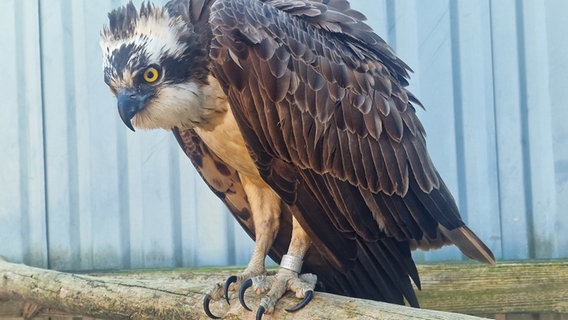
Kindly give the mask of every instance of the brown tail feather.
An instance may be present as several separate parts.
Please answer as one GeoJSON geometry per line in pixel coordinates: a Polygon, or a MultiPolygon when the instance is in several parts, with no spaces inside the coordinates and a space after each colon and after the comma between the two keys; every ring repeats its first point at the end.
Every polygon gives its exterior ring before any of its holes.
{"type": "Polygon", "coordinates": [[[488,265],[495,265],[495,259],[493,254],[489,248],[475,235],[473,231],[466,226],[464,226],[451,230],[449,230],[441,225],[439,227],[441,232],[449,239],[468,257],[479,261],[488,265]]]}

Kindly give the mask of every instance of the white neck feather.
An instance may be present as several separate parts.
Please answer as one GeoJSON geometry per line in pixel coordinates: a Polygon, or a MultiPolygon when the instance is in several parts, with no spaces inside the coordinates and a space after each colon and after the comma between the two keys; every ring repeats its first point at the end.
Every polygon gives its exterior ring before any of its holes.
{"type": "Polygon", "coordinates": [[[137,128],[142,129],[147,129],[162,128],[170,131],[173,127],[184,128],[199,128],[210,131],[214,129],[223,119],[228,110],[228,105],[227,98],[215,77],[209,76],[209,84],[205,85],[200,83],[192,82],[162,86],[144,109],[137,113],[132,120],[132,124],[137,128]]]}

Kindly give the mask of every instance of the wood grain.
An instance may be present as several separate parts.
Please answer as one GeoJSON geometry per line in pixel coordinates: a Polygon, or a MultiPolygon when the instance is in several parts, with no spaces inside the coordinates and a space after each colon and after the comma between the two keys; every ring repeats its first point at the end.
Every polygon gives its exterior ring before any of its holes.
{"type": "Polygon", "coordinates": [[[459,264],[447,265],[423,265],[419,267],[423,288],[417,295],[422,307],[431,309],[476,314],[520,312],[547,312],[568,313],[568,262],[563,261],[535,263],[502,263],[492,267],[459,264]]]}
{"type": "MultiPolygon", "coordinates": [[[[208,288],[235,272],[234,270],[186,270],[116,274],[100,276],[71,274],[30,267],[23,265],[0,261],[0,299],[7,299],[15,301],[24,301],[49,309],[62,311],[68,314],[81,315],[104,319],[207,319],[202,310],[202,298],[208,288]]],[[[297,313],[287,313],[282,309],[297,303],[297,299],[287,296],[281,300],[272,318],[283,319],[382,319],[386,320],[405,319],[474,320],[476,317],[444,312],[413,308],[373,301],[357,299],[322,293],[317,293],[309,306],[297,313]]],[[[223,301],[214,303],[211,308],[214,313],[221,315],[226,319],[254,319],[254,313],[245,310],[234,300],[230,306],[223,301]]],[[[260,303],[257,296],[250,294],[247,298],[248,306],[256,306],[260,303]]]]}

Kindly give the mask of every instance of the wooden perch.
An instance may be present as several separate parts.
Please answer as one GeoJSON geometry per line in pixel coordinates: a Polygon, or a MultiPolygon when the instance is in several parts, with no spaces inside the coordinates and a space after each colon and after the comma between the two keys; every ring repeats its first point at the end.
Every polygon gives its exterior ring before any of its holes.
{"type": "Polygon", "coordinates": [[[417,293],[421,306],[430,309],[473,314],[489,314],[522,313],[532,314],[547,313],[557,313],[568,314],[568,260],[550,260],[546,261],[501,262],[492,268],[477,264],[448,264],[422,265],[418,267],[423,289],[417,293]]]}
{"type": "MultiPolygon", "coordinates": [[[[151,279],[143,273],[113,274],[113,276],[92,276],[73,274],[35,268],[19,264],[15,264],[0,260],[0,299],[24,301],[46,308],[58,310],[70,314],[87,316],[104,319],[209,319],[203,314],[202,301],[205,292],[216,283],[222,281],[235,271],[215,269],[170,273],[163,271],[159,277],[153,272],[151,279]]],[[[322,293],[317,293],[311,303],[304,309],[296,313],[286,313],[283,307],[292,306],[299,301],[289,295],[281,300],[273,316],[265,316],[264,319],[370,319],[401,320],[408,319],[471,320],[480,318],[470,316],[422,309],[418,309],[367,300],[357,299],[322,293]]],[[[254,313],[245,310],[234,300],[230,306],[223,301],[212,303],[212,311],[226,319],[254,319],[254,313]]],[[[258,305],[260,299],[252,293],[247,296],[249,306],[258,305]]]]}

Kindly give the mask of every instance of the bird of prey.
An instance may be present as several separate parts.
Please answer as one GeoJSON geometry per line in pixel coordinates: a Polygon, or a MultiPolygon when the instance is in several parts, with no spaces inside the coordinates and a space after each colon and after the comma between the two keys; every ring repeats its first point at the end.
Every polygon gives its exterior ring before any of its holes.
{"type": "Polygon", "coordinates": [[[273,311],[277,302],[287,290],[303,300],[289,311],[300,309],[309,302],[317,285],[319,290],[349,296],[419,306],[411,282],[420,288],[420,280],[410,252],[416,248],[429,249],[454,244],[467,256],[487,264],[495,263],[492,252],[462,221],[454,200],[427,153],[424,129],[415,112],[420,103],[407,89],[410,69],[364,21],[365,15],[351,8],[347,0],[173,0],[162,6],[145,3],[138,9],[130,3],[109,13],[109,23],[102,29],[100,42],[103,54],[104,80],[116,97],[120,118],[130,128],[171,130],[196,169],[215,194],[223,201],[240,224],[256,242],[249,265],[241,272],[214,287],[204,298],[204,307],[208,317],[217,318],[209,309],[209,302],[238,294],[242,305],[248,309],[243,297],[244,291],[251,286],[259,293],[265,294],[257,310],[257,319],[273,311]],[[281,265],[276,273],[267,275],[264,261],[268,254],[281,265]]]}

